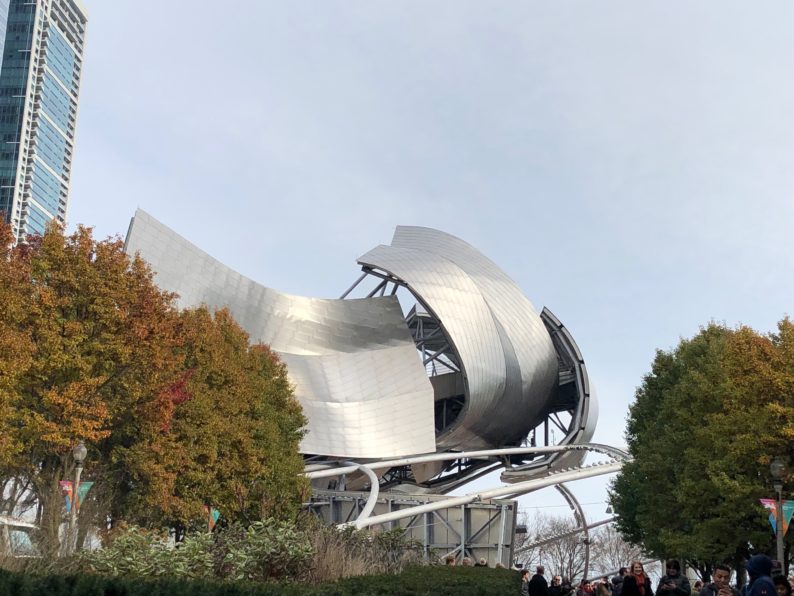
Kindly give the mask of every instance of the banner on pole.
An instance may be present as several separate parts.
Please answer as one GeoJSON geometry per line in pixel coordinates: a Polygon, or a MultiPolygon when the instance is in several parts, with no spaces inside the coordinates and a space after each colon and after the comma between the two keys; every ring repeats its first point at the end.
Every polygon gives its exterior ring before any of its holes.
{"type": "Polygon", "coordinates": [[[80,506],[89,490],[90,490],[94,483],[93,481],[82,482],[79,484],[77,498],[75,499],[72,481],[58,481],[65,498],[65,507],[67,513],[71,513],[72,505],[75,501],[77,512],[79,512],[80,506]]]}
{"type": "MultiPolygon", "coordinates": [[[[760,499],[761,504],[769,511],[769,520],[774,533],[777,534],[777,500],[773,499],[760,499]]],[[[782,503],[782,512],[783,534],[785,535],[787,531],[794,512],[794,500],[784,500],[782,503]]]]}
{"type": "Polygon", "coordinates": [[[208,517],[208,528],[211,533],[213,530],[220,516],[219,510],[210,507],[205,504],[204,509],[208,517]]]}
{"type": "Polygon", "coordinates": [[[73,486],[71,481],[60,481],[59,484],[63,493],[65,497],[65,504],[66,512],[69,513],[71,512],[71,508],[73,493],[73,486]]]}
{"type": "Polygon", "coordinates": [[[84,500],[86,495],[95,482],[92,481],[85,482],[81,482],[78,487],[78,494],[76,500],[77,510],[79,513],[80,507],[84,500]]]}

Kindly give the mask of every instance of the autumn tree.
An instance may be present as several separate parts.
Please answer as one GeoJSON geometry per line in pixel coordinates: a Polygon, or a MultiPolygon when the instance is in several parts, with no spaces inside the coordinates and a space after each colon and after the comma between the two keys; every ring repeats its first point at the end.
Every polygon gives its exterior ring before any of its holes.
{"type": "Polygon", "coordinates": [[[712,323],[691,339],[682,340],[672,352],[658,351],[650,373],[644,378],[628,416],[627,441],[633,460],[625,465],[612,486],[612,501],[618,516],[618,527],[627,539],[657,557],[675,556],[685,559],[707,577],[714,564],[724,562],[737,567],[755,551],[773,552],[774,537],[758,498],[770,496],[769,462],[777,454],[791,461],[794,432],[794,326],[789,319],[782,320],[775,334],[762,335],[745,326],[734,329],[712,323]]]}
{"type": "Polygon", "coordinates": [[[89,450],[83,480],[96,482],[80,516],[84,520],[92,518],[99,524],[129,518],[146,525],[201,516],[199,502],[213,504],[229,517],[258,518],[269,513],[290,511],[299,500],[305,485],[294,477],[299,469],[297,449],[303,419],[286,379],[284,368],[265,346],[249,346],[247,337],[226,312],[213,317],[205,310],[178,312],[173,296],[156,288],[151,270],[140,258],[127,256],[119,239],[95,241],[89,229],[81,227],[68,237],[53,223],[44,235],[10,248],[9,228],[0,226],[0,438],[0,486],[9,511],[19,499],[32,497],[45,544],[57,549],[64,502],[58,480],[73,478],[72,446],[83,439],[89,450]]]}
{"type": "Polygon", "coordinates": [[[300,474],[304,463],[297,449],[305,420],[298,403],[292,395],[284,366],[266,345],[249,345],[249,338],[225,309],[211,315],[204,307],[181,312],[178,327],[182,345],[179,351],[184,372],[180,379],[161,394],[159,425],[130,451],[128,463],[133,486],[147,486],[146,490],[136,492],[128,510],[135,520],[146,520],[155,515],[164,523],[184,527],[201,516],[205,505],[215,507],[228,518],[249,522],[269,516],[283,517],[295,513],[307,486],[300,474]]]}

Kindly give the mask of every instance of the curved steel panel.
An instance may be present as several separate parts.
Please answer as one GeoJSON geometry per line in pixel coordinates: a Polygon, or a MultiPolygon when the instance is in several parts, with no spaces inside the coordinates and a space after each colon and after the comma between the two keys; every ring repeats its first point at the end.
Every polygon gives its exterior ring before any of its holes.
{"type": "Polygon", "coordinates": [[[265,287],[231,270],[144,212],[138,209],[130,225],[124,249],[130,254],[139,253],[152,267],[157,285],[162,289],[179,293],[178,305],[185,307],[205,305],[212,309],[226,307],[254,341],[268,343],[287,364],[289,375],[308,420],[307,433],[301,445],[303,453],[362,458],[387,457],[435,451],[433,400],[432,387],[419,360],[396,297],[349,300],[318,299],[287,295],[265,287]]]}
{"type": "Polygon", "coordinates": [[[454,263],[471,278],[482,294],[496,322],[507,360],[514,363],[507,371],[507,385],[501,407],[519,412],[526,418],[527,428],[535,427],[535,422],[541,419],[556,382],[558,366],[556,354],[551,338],[546,328],[531,302],[512,279],[492,261],[465,241],[444,232],[430,228],[411,226],[398,226],[395,231],[391,246],[410,248],[438,255],[454,263]]]}
{"type": "MultiPolygon", "coordinates": [[[[444,448],[456,448],[464,444],[472,448],[491,446],[493,440],[500,440],[483,431],[494,424],[484,421],[500,409],[495,408],[504,391],[506,379],[506,360],[497,328],[486,303],[474,282],[459,267],[442,257],[414,250],[380,245],[358,259],[359,263],[380,269],[403,280],[440,322],[460,360],[468,398],[464,409],[448,434],[439,437],[438,446],[444,448]]],[[[498,422],[507,422],[509,428],[514,413],[507,412],[506,421],[500,417],[498,422]]]]}
{"type": "Polygon", "coordinates": [[[543,416],[547,405],[552,396],[557,374],[556,353],[548,332],[529,301],[512,280],[492,262],[462,240],[436,230],[416,227],[397,227],[391,246],[379,246],[357,259],[361,265],[384,271],[404,281],[406,285],[442,325],[459,358],[466,383],[466,405],[455,423],[437,439],[439,447],[448,449],[501,445],[522,440],[543,416]]]}

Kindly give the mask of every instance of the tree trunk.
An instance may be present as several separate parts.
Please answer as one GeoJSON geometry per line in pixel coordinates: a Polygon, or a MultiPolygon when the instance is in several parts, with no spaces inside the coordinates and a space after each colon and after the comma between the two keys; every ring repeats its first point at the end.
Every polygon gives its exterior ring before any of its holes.
{"type": "Polygon", "coordinates": [[[745,566],[745,562],[744,558],[737,557],[734,561],[734,566],[736,577],[736,583],[737,587],[741,593],[741,591],[746,582],[745,566]]]}
{"type": "Polygon", "coordinates": [[[39,547],[45,559],[59,556],[61,544],[60,537],[60,529],[63,518],[62,510],[63,506],[63,497],[59,487],[56,483],[56,488],[49,486],[47,490],[43,490],[39,496],[41,511],[41,517],[39,525],[38,537],[39,547]]]}

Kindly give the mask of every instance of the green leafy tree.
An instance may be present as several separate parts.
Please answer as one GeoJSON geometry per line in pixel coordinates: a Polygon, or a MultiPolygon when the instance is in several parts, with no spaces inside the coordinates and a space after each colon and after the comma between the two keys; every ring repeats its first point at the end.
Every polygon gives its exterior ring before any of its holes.
{"type": "Polygon", "coordinates": [[[612,484],[612,501],[618,515],[618,528],[628,540],[656,557],[678,556],[707,576],[715,563],[726,562],[738,568],[754,549],[771,552],[774,538],[759,498],[770,496],[769,462],[774,455],[791,456],[791,439],[794,421],[794,330],[790,319],[781,320],[777,334],[761,335],[746,327],[732,329],[712,323],[692,339],[682,340],[672,352],[658,351],[650,373],[644,378],[628,415],[627,440],[633,461],[627,464],[612,484]]]}

